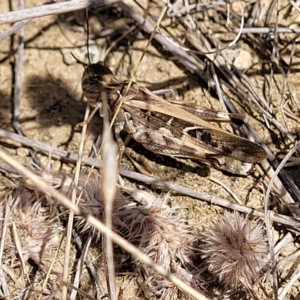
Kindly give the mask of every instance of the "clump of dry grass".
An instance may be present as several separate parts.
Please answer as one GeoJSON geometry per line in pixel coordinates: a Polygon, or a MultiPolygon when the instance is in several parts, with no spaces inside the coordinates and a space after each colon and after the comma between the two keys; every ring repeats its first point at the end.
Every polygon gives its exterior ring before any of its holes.
{"type": "Polygon", "coordinates": [[[12,189],[8,194],[6,201],[2,201],[0,205],[1,215],[1,242],[4,246],[1,254],[3,267],[16,284],[10,291],[12,295],[20,297],[20,293],[25,294],[31,299],[36,299],[40,296],[45,300],[50,294],[52,299],[60,299],[60,283],[59,274],[62,274],[57,268],[52,269],[51,264],[58,250],[63,229],[62,225],[56,217],[53,208],[46,203],[48,198],[46,194],[30,187],[26,187],[22,179],[12,189]],[[47,286],[43,288],[43,279],[49,271],[50,274],[47,286]],[[28,281],[30,277],[30,288],[28,281]]]}
{"type": "MultiPolygon", "coordinates": [[[[131,190],[130,194],[139,204],[137,205],[132,202],[128,204],[129,199],[122,194],[118,193],[115,199],[112,217],[114,230],[127,240],[140,249],[152,259],[156,263],[174,275],[191,285],[199,288],[203,282],[200,277],[200,269],[194,265],[194,258],[200,255],[199,249],[193,245],[197,242],[197,238],[193,233],[193,229],[192,225],[188,223],[182,212],[183,207],[169,207],[167,204],[169,196],[161,197],[157,197],[144,191],[135,190],[131,190]]],[[[137,270],[132,275],[132,279],[136,279],[140,282],[143,281],[141,288],[145,294],[162,297],[167,297],[167,299],[174,299],[181,293],[179,289],[167,279],[157,274],[150,268],[138,262],[137,270]],[[137,272],[142,277],[136,277],[137,272]]],[[[91,214],[103,222],[104,208],[100,180],[96,176],[92,176],[82,189],[82,194],[80,199],[79,206],[86,214],[91,214]]],[[[84,217],[75,216],[75,226],[81,234],[89,232],[99,240],[101,235],[85,221],[84,217]]]]}
{"type": "MultiPolygon", "coordinates": [[[[114,203],[112,214],[113,227],[115,231],[145,253],[156,263],[172,274],[194,287],[199,289],[203,282],[200,277],[201,271],[195,263],[195,257],[199,257],[199,249],[197,245],[197,237],[193,233],[193,226],[188,223],[183,213],[183,208],[178,206],[172,207],[168,206],[169,195],[158,197],[143,191],[130,190],[131,198],[120,192],[116,196],[114,203]]],[[[53,219],[59,211],[56,201],[45,193],[27,182],[21,180],[16,185],[13,192],[15,201],[11,221],[17,224],[18,234],[22,239],[21,245],[22,255],[26,263],[29,259],[35,263],[43,274],[47,273],[49,266],[46,262],[56,258],[54,254],[59,244],[59,234],[62,230],[62,222],[59,222],[59,218],[53,219]]],[[[154,272],[150,267],[145,266],[142,262],[136,261],[134,268],[128,271],[132,280],[139,283],[144,294],[173,299],[184,296],[179,288],[170,281],[154,272]]],[[[104,217],[104,207],[99,176],[93,175],[88,178],[80,177],[77,195],[79,199],[78,205],[85,215],[92,215],[102,221],[104,217]]],[[[72,181],[69,176],[61,174],[54,174],[44,171],[42,175],[38,172],[44,179],[69,197],[71,193],[72,181]]],[[[74,227],[79,234],[83,236],[88,233],[96,240],[102,243],[101,234],[81,216],[75,216],[74,227]]],[[[16,261],[18,249],[11,240],[6,246],[7,256],[16,261]]],[[[68,210],[63,210],[63,221],[68,214],[68,210]]],[[[32,292],[39,290],[37,286],[32,292]]]]}
{"type": "Polygon", "coordinates": [[[212,222],[209,227],[202,234],[204,243],[202,247],[202,257],[206,259],[209,271],[217,277],[222,282],[227,286],[235,288],[244,280],[251,284],[254,280],[258,280],[260,276],[259,272],[265,264],[268,251],[268,245],[267,238],[263,224],[254,220],[250,221],[248,217],[245,218],[237,212],[233,213],[225,212],[225,214],[219,218],[218,222],[212,222]]]}
{"type": "Polygon", "coordinates": [[[18,250],[15,243],[19,242],[23,253],[18,253],[18,255],[22,255],[24,261],[33,260],[39,267],[43,267],[46,261],[51,261],[53,254],[52,252],[58,247],[59,241],[59,236],[62,229],[59,223],[53,221],[50,212],[49,205],[48,207],[43,204],[44,195],[36,191],[23,187],[16,190],[13,194],[11,201],[8,205],[13,205],[8,217],[8,227],[14,229],[14,241],[5,243],[5,248],[10,250],[9,252],[11,257],[16,257],[18,250]]]}
{"type": "MultiPolygon", "coordinates": [[[[199,248],[195,247],[195,243],[197,243],[197,237],[193,233],[193,226],[187,221],[182,212],[183,208],[178,206],[172,207],[167,205],[169,195],[162,197],[157,197],[143,191],[136,191],[131,195],[143,205],[123,211],[121,217],[122,225],[119,229],[120,233],[129,241],[135,245],[150,257],[156,263],[169,272],[195,288],[199,288],[203,282],[200,276],[201,271],[195,264],[195,259],[199,254],[199,248]]],[[[158,297],[165,299],[177,299],[178,295],[182,300],[185,297],[177,287],[166,278],[160,276],[151,269],[142,264],[138,264],[137,271],[142,277],[144,281],[141,288],[145,295],[158,297]]]]}
{"type": "MultiPolygon", "coordinates": [[[[104,222],[104,203],[100,181],[100,177],[94,174],[88,178],[88,181],[83,175],[79,180],[77,195],[79,199],[78,205],[84,215],[91,215],[93,216],[102,222],[104,222]]],[[[91,235],[95,240],[99,240],[101,236],[101,233],[88,223],[87,224],[85,217],[76,215],[74,218],[74,226],[79,233],[83,235],[87,233],[91,235]]],[[[120,193],[117,193],[114,200],[113,222],[118,223],[118,215],[114,216],[117,212],[120,208],[121,209],[129,200],[120,193]]],[[[59,189],[68,197],[71,197],[71,191],[70,186],[63,186],[59,189]]]]}

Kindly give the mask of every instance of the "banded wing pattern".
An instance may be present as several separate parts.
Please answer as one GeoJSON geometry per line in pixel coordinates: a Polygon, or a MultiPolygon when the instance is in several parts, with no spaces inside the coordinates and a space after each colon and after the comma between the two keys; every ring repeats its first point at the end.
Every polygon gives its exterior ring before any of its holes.
{"type": "Polygon", "coordinates": [[[115,134],[118,135],[123,130],[147,149],[157,154],[193,159],[214,167],[234,174],[245,175],[250,171],[255,163],[266,158],[266,153],[260,145],[230,133],[210,123],[209,121],[222,122],[231,122],[241,125],[244,121],[244,114],[230,114],[202,109],[196,106],[186,105],[166,100],[154,94],[149,90],[134,83],[128,88],[128,82],[119,80],[103,62],[87,66],[82,78],[82,84],[83,92],[92,107],[101,101],[101,95],[106,95],[112,116],[117,113],[115,124],[115,134]],[[117,110],[121,103],[121,109],[117,110]]]}

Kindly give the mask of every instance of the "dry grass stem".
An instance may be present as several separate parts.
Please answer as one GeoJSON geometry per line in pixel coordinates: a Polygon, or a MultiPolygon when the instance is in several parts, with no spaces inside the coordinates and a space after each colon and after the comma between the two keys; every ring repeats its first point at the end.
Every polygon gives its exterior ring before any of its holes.
{"type": "Polygon", "coordinates": [[[56,14],[60,14],[79,10],[87,8],[95,5],[100,6],[111,5],[120,1],[116,0],[76,0],[72,0],[72,2],[67,4],[63,2],[51,4],[44,5],[40,6],[17,11],[8,12],[0,14],[0,24],[13,23],[20,21],[56,14]]]}
{"type": "MultiPolygon", "coordinates": [[[[66,238],[66,244],[64,262],[63,282],[68,282],[69,268],[70,255],[71,243],[73,226],[73,222],[74,216],[73,211],[70,211],[68,222],[66,238]]],[[[77,185],[78,185],[79,178],[81,165],[81,160],[84,143],[86,134],[87,126],[86,124],[82,129],[82,134],[79,147],[78,158],[76,165],[75,175],[74,180],[74,185],[72,191],[72,195],[71,199],[73,204],[76,204],[77,185]]],[[[62,290],[62,299],[65,300],[67,299],[67,288],[65,285],[62,290]]],[[[85,120],[88,118],[89,114],[89,108],[88,105],[85,114],[85,120]]]]}
{"type": "MultiPolygon", "coordinates": [[[[118,165],[117,161],[118,151],[118,147],[116,143],[113,139],[112,132],[110,128],[109,119],[109,110],[108,105],[107,94],[103,93],[102,98],[103,126],[103,141],[102,152],[103,166],[101,176],[101,184],[105,210],[105,224],[108,229],[113,230],[113,211],[114,199],[116,195],[116,187],[118,175],[118,165]]],[[[106,265],[108,272],[108,276],[107,283],[109,290],[109,295],[112,300],[116,300],[118,297],[115,274],[115,267],[113,251],[113,243],[111,238],[108,234],[106,237],[106,247],[105,251],[106,265]]]]}

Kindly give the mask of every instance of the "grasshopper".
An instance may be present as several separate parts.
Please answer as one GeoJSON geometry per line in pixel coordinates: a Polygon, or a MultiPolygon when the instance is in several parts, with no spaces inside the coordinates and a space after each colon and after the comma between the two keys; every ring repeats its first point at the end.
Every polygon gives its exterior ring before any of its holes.
{"type": "Polygon", "coordinates": [[[116,139],[120,148],[124,146],[119,134],[124,130],[135,140],[153,153],[181,158],[188,158],[236,175],[248,175],[256,163],[266,158],[267,154],[260,145],[226,131],[210,123],[209,121],[243,123],[244,114],[230,114],[201,109],[195,106],[181,104],[166,100],[156,95],[146,88],[140,86],[133,82],[129,87],[127,81],[120,81],[103,62],[87,65],[82,77],[82,89],[91,106],[101,106],[102,96],[106,97],[111,116],[116,115],[114,126],[114,131],[116,139]]]}

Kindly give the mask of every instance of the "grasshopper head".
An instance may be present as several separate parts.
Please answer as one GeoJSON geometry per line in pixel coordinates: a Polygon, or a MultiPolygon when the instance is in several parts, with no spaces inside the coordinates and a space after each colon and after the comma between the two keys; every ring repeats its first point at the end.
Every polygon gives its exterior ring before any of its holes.
{"type": "Polygon", "coordinates": [[[91,106],[96,106],[97,103],[101,101],[100,96],[102,91],[107,88],[112,80],[116,79],[114,75],[110,70],[105,64],[104,62],[99,62],[97,63],[88,65],[83,74],[82,79],[82,86],[83,92],[85,96],[88,100],[91,106]]]}

